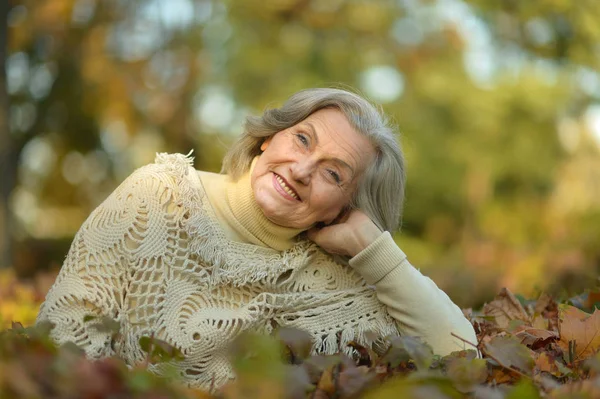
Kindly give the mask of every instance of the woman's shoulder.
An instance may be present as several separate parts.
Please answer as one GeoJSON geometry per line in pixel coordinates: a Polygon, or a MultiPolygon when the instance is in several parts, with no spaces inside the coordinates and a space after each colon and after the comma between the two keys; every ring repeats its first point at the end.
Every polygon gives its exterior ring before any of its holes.
{"type": "Polygon", "coordinates": [[[191,152],[186,155],[178,153],[157,153],[154,162],[146,165],[136,170],[132,175],[137,175],[135,174],[143,175],[149,173],[157,173],[169,175],[176,178],[196,177],[196,171],[193,166],[193,162],[194,158],[192,157],[191,152]]]}
{"type": "Polygon", "coordinates": [[[154,162],[143,166],[137,169],[124,180],[115,191],[117,195],[126,193],[131,196],[135,197],[162,196],[166,191],[172,194],[187,193],[194,191],[201,190],[201,185],[199,177],[193,166],[193,158],[189,155],[179,154],[157,153],[154,162]]]}
{"type": "Polygon", "coordinates": [[[197,179],[196,171],[193,166],[193,158],[190,153],[186,155],[177,153],[157,153],[154,162],[145,165],[135,170],[125,181],[131,180],[160,179],[169,179],[175,181],[182,179],[197,179]]]}

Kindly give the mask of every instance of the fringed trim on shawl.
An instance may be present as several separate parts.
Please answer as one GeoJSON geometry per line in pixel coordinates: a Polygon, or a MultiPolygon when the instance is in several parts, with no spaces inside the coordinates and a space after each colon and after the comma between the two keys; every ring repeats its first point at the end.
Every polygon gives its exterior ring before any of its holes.
{"type": "Polygon", "coordinates": [[[190,210],[190,215],[184,226],[190,238],[190,250],[212,266],[210,284],[215,285],[226,282],[237,287],[253,283],[269,282],[275,279],[283,273],[289,270],[294,271],[309,263],[318,252],[316,244],[306,241],[301,241],[288,250],[281,253],[275,252],[271,254],[260,248],[255,248],[250,244],[236,244],[244,246],[243,251],[230,244],[217,225],[214,216],[208,217],[212,213],[212,209],[205,199],[205,194],[200,186],[194,188],[186,177],[193,165],[193,158],[190,151],[189,155],[158,153],[155,160],[157,164],[166,165],[176,178],[176,183],[181,194],[180,199],[183,206],[190,210]]]}
{"type": "MultiPolygon", "coordinates": [[[[191,238],[190,250],[212,266],[210,284],[217,285],[225,282],[237,287],[254,283],[266,283],[275,279],[287,270],[296,270],[310,262],[315,252],[310,250],[310,245],[301,242],[289,250],[279,253],[267,254],[258,248],[253,251],[239,251],[226,240],[214,226],[214,221],[203,212],[194,214],[188,221],[187,230],[191,238]]],[[[252,244],[246,244],[249,248],[252,244]]]]}
{"type": "Polygon", "coordinates": [[[315,341],[312,347],[312,354],[315,355],[321,354],[326,355],[331,355],[339,352],[343,352],[350,357],[354,354],[354,349],[348,345],[352,340],[363,346],[370,347],[376,342],[382,343],[384,338],[397,335],[399,334],[394,322],[388,317],[365,321],[353,326],[349,326],[340,331],[332,331],[325,335],[315,337],[315,341]]]}
{"type": "Polygon", "coordinates": [[[171,170],[176,171],[178,175],[184,176],[188,174],[189,168],[193,166],[194,157],[192,155],[194,150],[192,150],[186,155],[181,154],[177,153],[175,154],[163,153],[157,153],[155,159],[155,164],[161,164],[169,166],[171,170]]]}

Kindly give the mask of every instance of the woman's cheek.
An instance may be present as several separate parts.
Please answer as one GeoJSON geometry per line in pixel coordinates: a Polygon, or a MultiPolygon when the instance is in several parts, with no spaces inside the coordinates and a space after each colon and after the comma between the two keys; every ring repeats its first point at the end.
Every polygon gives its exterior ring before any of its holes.
{"type": "Polygon", "coordinates": [[[345,204],[344,198],[338,193],[328,193],[328,195],[321,198],[321,201],[318,202],[320,208],[324,214],[325,218],[330,222],[337,218],[343,208],[345,204]]]}

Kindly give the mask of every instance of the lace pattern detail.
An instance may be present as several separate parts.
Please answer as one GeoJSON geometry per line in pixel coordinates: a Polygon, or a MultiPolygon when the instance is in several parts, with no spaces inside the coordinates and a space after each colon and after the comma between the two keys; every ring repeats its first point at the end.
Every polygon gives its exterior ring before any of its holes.
{"type": "MultiPolygon", "coordinates": [[[[249,244],[230,241],[222,230],[189,158],[180,154],[158,154],[155,163],[139,169],[121,184],[90,216],[77,234],[61,271],[41,308],[37,321],[48,320],[56,324],[51,336],[59,343],[71,341],[83,347],[90,358],[118,355],[131,365],[142,362],[146,356],[138,345],[139,337],[153,335],[179,348],[186,359],[174,364],[187,384],[194,387],[220,386],[234,377],[225,349],[234,338],[246,330],[270,333],[274,326],[287,326],[307,330],[313,338],[313,353],[331,354],[343,350],[349,353],[348,342],[354,340],[365,345],[373,344],[370,332],[379,337],[398,333],[394,321],[361,277],[349,267],[338,263],[310,241],[298,241],[291,249],[281,252],[249,244]],[[82,320],[87,314],[108,316],[120,322],[121,334],[114,342],[109,334],[99,332],[82,320]]],[[[153,370],[161,372],[163,365],[154,365],[153,370]]]]}

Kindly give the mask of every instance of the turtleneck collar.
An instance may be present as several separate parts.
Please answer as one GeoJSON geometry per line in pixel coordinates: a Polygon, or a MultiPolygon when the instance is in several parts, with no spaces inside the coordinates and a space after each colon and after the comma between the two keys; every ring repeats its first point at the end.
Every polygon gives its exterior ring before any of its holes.
{"type": "Polygon", "coordinates": [[[259,157],[255,157],[252,163],[250,170],[235,182],[228,178],[227,182],[226,191],[227,202],[232,215],[235,218],[237,227],[242,230],[238,232],[252,243],[259,245],[267,246],[276,250],[281,251],[288,249],[294,244],[293,238],[302,232],[303,229],[285,227],[275,224],[266,218],[255,200],[253,191],[251,185],[251,174],[259,157]]]}

